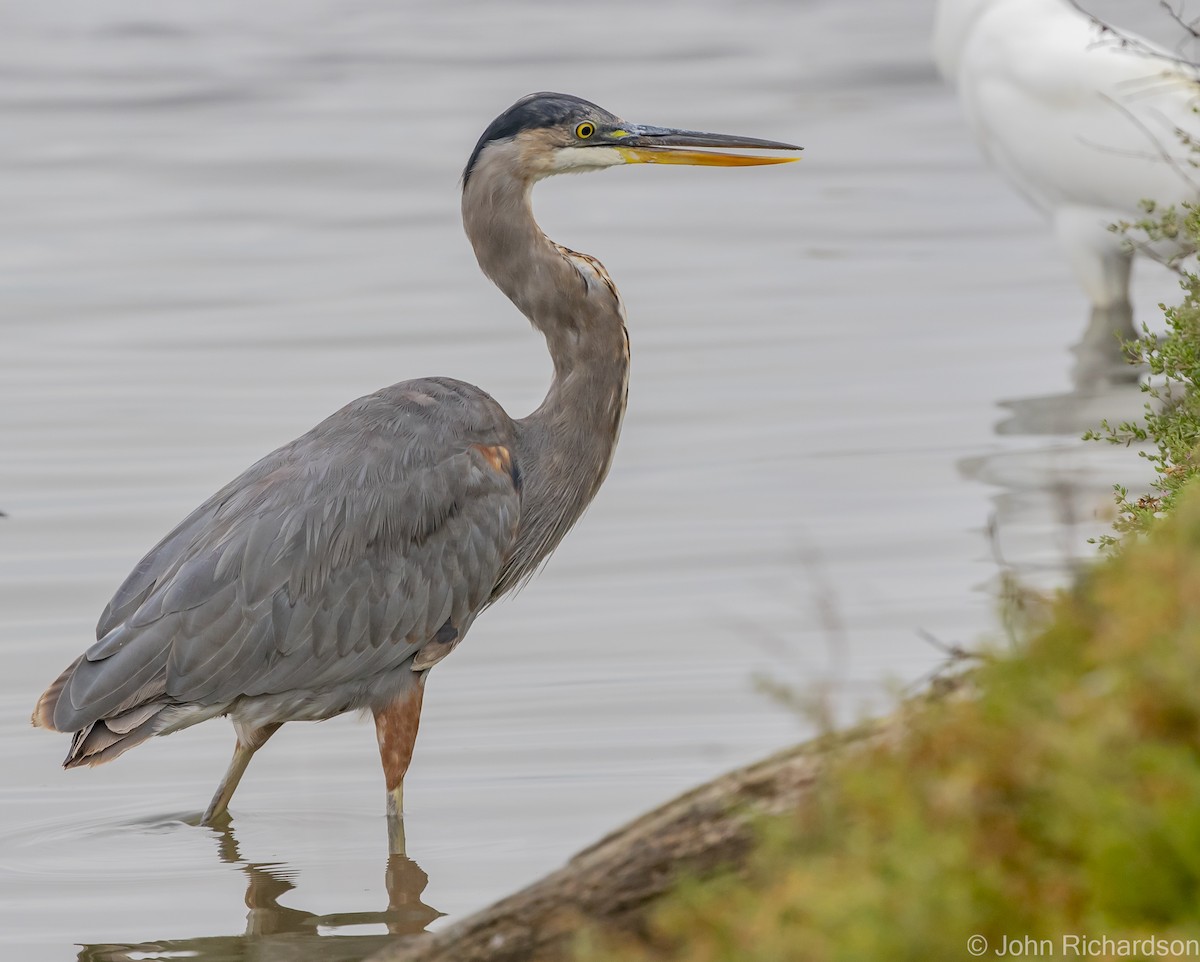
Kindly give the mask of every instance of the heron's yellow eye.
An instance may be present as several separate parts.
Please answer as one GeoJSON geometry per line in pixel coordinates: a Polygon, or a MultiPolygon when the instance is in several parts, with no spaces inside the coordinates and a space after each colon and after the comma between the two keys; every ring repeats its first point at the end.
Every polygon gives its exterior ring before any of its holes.
{"type": "Polygon", "coordinates": [[[595,125],[590,122],[583,122],[578,125],[575,130],[576,136],[580,139],[587,139],[593,136],[595,132],[595,125]]]}

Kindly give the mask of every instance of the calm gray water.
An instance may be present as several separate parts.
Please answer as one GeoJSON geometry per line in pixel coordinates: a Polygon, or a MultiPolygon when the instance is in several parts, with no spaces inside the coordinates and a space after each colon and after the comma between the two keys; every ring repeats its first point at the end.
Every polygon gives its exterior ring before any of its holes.
{"type": "MultiPolygon", "coordinates": [[[[563,3],[98,0],[89,4],[0,3],[0,510],[0,753],[0,957],[25,960],[168,958],[362,958],[391,931],[474,910],[546,872],[609,829],[685,788],[804,736],[809,727],[758,693],[752,677],[830,688],[843,717],[883,703],[888,682],[917,680],[942,657],[919,632],[962,644],[995,634],[996,551],[985,531],[996,517],[1000,555],[1032,579],[1054,582],[1070,554],[1085,555],[1110,485],[1135,471],[1131,455],[1074,440],[1091,418],[1139,406],[1129,388],[1085,400],[1071,394],[1069,345],[1080,336],[1086,306],[1041,224],[981,163],[926,56],[929,10],[880,0],[563,3]],[[605,491],[539,580],[486,616],[432,679],[407,795],[410,863],[386,863],[382,787],[372,728],[354,718],[287,727],[256,760],[234,803],[233,836],[191,827],[227,762],[233,735],[223,720],[145,745],[109,767],[62,773],[66,739],[27,727],[39,691],[89,642],[98,613],[133,562],[189,509],[252,461],[352,398],[406,377],[448,373],[483,385],[518,415],[539,402],[550,372],[540,340],[480,274],[459,228],[457,175],[483,125],[518,96],[540,88],[578,92],[635,121],[744,133],[806,144],[801,165],[751,170],[636,168],[541,185],[537,211],[550,236],[604,260],[628,303],[635,369],[623,441],[605,491]]],[[[1150,273],[1139,290],[1143,317],[1173,291],[1171,279],[1150,273]]]]}

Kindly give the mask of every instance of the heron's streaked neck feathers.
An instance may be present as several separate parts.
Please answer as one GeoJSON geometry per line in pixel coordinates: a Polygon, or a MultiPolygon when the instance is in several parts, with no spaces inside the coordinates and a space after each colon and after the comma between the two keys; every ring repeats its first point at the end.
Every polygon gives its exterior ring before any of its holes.
{"type": "Polygon", "coordinates": [[[625,408],[629,363],[629,353],[622,303],[604,268],[592,258],[559,247],[542,232],[534,219],[531,203],[532,178],[521,175],[520,141],[487,147],[474,168],[462,194],[464,225],[482,270],[545,337],[555,367],[554,379],[543,403],[533,413],[517,422],[525,482],[521,528],[517,545],[497,591],[504,590],[532,573],[588,506],[608,472],[625,408]]]}

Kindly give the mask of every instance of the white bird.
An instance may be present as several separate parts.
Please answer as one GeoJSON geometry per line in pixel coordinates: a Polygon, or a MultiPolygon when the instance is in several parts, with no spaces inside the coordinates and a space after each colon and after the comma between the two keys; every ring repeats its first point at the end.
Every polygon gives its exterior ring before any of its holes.
{"type": "Polygon", "coordinates": [[[1170,52],[1136,36],[1124,44],[1067,0],[938,0],[933,42],[935,60],[942,75],[956,86],[971,129],[987,159],[1050,220],[1077,279],[1092,303],[1092,322],[1084,342],[1107,347],[1110,360],[1115,356],[1116,332],[1126,339],[1134,333],[1129,293],[1132,253],[1109,225],[1142,217],[1141,200],[1150,199],[1164,205],[1200,200],[1200,177],[1180,131],[1200,132],[1195,108],[1200,94],[1200,73],[1170,52]]]}

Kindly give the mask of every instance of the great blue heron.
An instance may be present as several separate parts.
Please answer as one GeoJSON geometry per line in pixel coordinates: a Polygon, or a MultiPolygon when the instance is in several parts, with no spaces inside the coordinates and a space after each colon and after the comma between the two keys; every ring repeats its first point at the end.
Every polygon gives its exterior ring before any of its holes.
{"type": "Polygon", "coordinates": [[[1135,334],[1129,297],[1131,253],[1123,238],[1109,229],[1113,223],[1140,219],[1144,198],[1167,204],[1200,200],[1200,184],[1181,130],[1197,136],[1196,106],[1200,103],[1200,70],[1140,37],[1124,43],[1108,35],[1070,0],[938,0],[933,49],[940,72],[956,86],[972,132],[988,160],[1050,220],[1078,281],[1092,303],[1092,324],[1082,347],[1107,348],[1108,359],[1099,363],[1100,374],[1122,358],[1114,331],[1128,339],[1135,334]]]}
{"type": "Polygon", "coordinates": [[[608,472],[625,409],[629,355],[624,306],[609,275],[596,259],[555,244],[539,230],[529,202],[533,183],[549,175],[636,163],[736,166],[778,163],[792,158],[694,150],[699,147],[799,149],[766,140],[630,124],[586,100],[558,93],[536,93],[518,101],[489,124],[463,171],[462,219],[481,268],[545,336],[555,370],[545,401],[531,415],[514,421],[484,390],[446,377],[406,381],[359,399],[255,464],[201,505],[144,557],[111,599],[97,626],[97,642],[60,675],[36,704],[34,725],[75,734],[64,767],[105,763],[144,740],[229,714],[238,737],[233,759],[202,819],[207,825],[222,816],[254,752],[286,721],[325,719],[355,709],[372,711],[385,775],[392,849],[402,848],[402,787],[417,732],[425,675],[460,643],[481,611],[534,573],[588,506],[608,472]]]}

